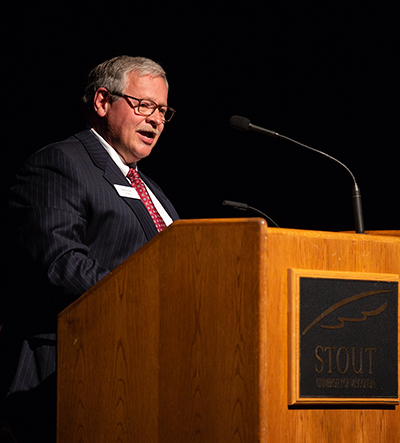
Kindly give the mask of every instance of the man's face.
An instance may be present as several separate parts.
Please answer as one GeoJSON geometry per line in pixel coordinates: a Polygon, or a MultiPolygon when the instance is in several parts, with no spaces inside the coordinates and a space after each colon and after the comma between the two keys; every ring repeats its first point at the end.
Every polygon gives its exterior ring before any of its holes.
{"type": "MultiPolygon", "coordinates": [[[[136,106],[138,101],[127,98],[121,98],[116,101],[111,101],[107,90],[100,88],[95,97],[95,108],[98,115],[102,117],[102,123],[99,132],[114,149],[120,154],[127,164],[136,162],[150,154],[164,128],[162,117],[157,109],[151,116],[143,116],[138,114],[136,106]]],[[[143,76],[139,78],[134,72],[128,75],[128,83],[123,93],[139,99],[148,99],[160,105],[167,106],[168,91],[164,80],[160,77],[143,76]]]]}

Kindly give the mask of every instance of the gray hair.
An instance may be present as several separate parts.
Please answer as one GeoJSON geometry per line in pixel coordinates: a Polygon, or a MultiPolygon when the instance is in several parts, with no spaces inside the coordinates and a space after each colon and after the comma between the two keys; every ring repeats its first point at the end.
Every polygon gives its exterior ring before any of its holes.
{"type": "Polygon", "coordinates": [[[97,66],[89,73],[88,80],[84,95],[82,99],[83,103],[90,106],[93,102],[96,91],[102,86],[113,93],[123,93],[128,81],[128,74],[135,72],[140,77],[148,75],[155,77],[161,77],[165,82],[168,89],[168,84],[165,71],[159,64],[147,58],[141,57],[133,57],[124,55],[115,57],[102,63],[97,66]]]}

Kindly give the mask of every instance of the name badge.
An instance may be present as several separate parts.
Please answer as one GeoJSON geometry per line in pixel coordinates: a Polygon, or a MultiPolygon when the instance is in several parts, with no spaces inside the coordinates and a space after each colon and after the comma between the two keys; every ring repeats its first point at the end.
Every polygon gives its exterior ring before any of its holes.
{"type": "Polygon", "coordinates": [[[120,196],[123,197],[129,198],[140,199],[140,198],[137,192],[133,187],[129,186],[125,186],[114,184],[114,186],[120,196]]]}

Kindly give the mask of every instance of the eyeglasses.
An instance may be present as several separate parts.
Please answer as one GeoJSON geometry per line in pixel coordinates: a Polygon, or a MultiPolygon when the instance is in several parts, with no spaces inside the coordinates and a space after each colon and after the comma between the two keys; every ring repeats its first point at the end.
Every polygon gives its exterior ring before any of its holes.
{"type": "Polygon", "coordinates": [[[133,100],[137,100],[138,104],[132,107],[137,108],[138,113],[143,116],[150,116],[158,109],[161,116],[163,122],[169,122],[172,118],[176,111],[172,108],[167,106],[159,105],[151,100],[147,99],[140,99],[124,94],[114,92],[110,94],[120,97],[132,99],[133,100]]]}

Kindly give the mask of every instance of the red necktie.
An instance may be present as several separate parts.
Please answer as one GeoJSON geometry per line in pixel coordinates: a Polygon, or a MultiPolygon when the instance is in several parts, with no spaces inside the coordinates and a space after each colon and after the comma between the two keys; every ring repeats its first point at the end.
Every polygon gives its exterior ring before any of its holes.
{"type": "Polygon", "coordinates": [[[161,232],[166,226],[164,221],[158,212],[153,203],[142,180],[141,179],[136,169],[130,168],[127,177],[130,181],[133,188],[135,188],[153,220],[158,232],[161,232]]]}

